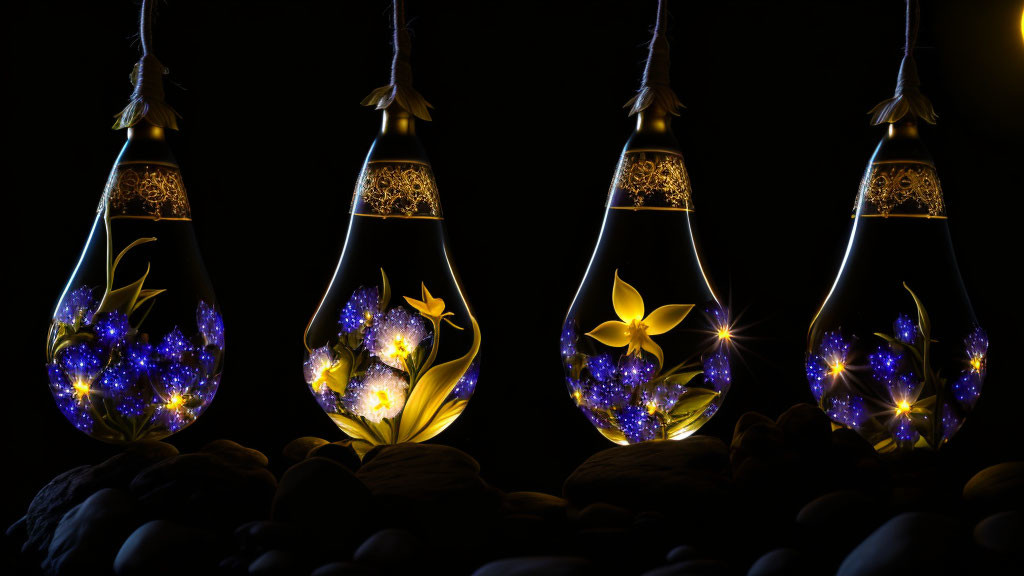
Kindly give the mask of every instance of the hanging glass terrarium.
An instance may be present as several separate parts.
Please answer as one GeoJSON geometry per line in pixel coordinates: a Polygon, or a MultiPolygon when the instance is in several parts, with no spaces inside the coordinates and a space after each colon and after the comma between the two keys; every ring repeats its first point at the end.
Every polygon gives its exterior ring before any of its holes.
{"type": "Polygon", "coordinates": [[[46,354],[50,388],[61,411],[76,428],[100,440],[116,443],[167,437],[194,422],[210,404],[220,382],[224,345],[224,327],[200,253],[191,222],[191,210],[177,164],[165,140],[164,129],[177,129],[176,114],[163,100],[162,78],[166,70],[152,53],[150,26],[152,3],[148,0],[142,4],[141,32],[142,56],[131,74],[135,89],[130,103],[118,117],[114,129],[127,128],[128,138],[110,174],[84,250],[56,306],[49,331],[46,354]]]}
{"type": "Polygon", "coordinates": [[[918,447],[939,448],[958,430],[978,399],[987,370],[988,336],[976,320],[960,276],[948,228],[947,209],[935,166],[918,135],[919,122],[935,123],[936,116],[928,99],[921,93],[913,53],[917,27],[917,7],[907,1],[907,43],[894,97],[876,106],[871,123],[889,125],[868,165],[855,204],[850,240],[835,283],[810,327],[806,371],[813,396],[836,425],[856,429],[882,452],[918,447]]]}
{"type": "Polygon", "coordinates": [[[464,296],[446,245],[444,222],[433,172],[415,132],[416,118],[429,121],[429,104],[413,89],[403,5],[399,0],[394,7],[394,56],[391,83],[372,92],[362,103],[383,110],[381,129],[369,151],[356,184],[346,240],[335,274],[303,337],[307,352],[304,370],[306,383],[320,405],[362,455],[375,445],[425,441],[440,433],[462,413],[477,384],[480,330],[464,296]]]}
{"type": "Polygon", "coordinates": [[[657,439],[683,439],[694,432],[716,413],[731,384],[729,315],[715,295],[704,272],[694,240],[691,218],[693,211],[690,182],[670,124],[681,105],[669,84],[668,44],[665,38],[666,10],[661,1],[640,92],[627,104],[637,119],[636,128],[623,150],[610,190],[602,230],[588,268],[563,325],[561,353],[571,399],[604,437],[622,445],[657,439]]]}

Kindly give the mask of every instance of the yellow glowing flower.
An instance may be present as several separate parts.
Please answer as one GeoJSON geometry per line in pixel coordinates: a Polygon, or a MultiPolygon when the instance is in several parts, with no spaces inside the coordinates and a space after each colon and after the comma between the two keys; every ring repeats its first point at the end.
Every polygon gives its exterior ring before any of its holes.
{"type": "Polygon", "coordinates": [[[435,324],[439,324],[440,320],[443,319],[456,329],[462,330],[462,328],[454,324],[448,317],[455,314],[452,312],[445,312],[445,304],[443,299],[433,297],[425,286],[421,281],[421,296],[422,300],[416,300],[409,297],[404,297],[407,302],[423,316],[429,319],[435,324]]]}
{"type": "Polygon", "coordinates": [[[613,320],[602,323],[586,335],[608,346],[615,347],[628,346],[627,354],[639,355],[642,349],[656,356],[659,366],[664,362],[662,349],[650,337],[666,333],[678,325],[693,308],[693,304],[672,304],[659,307],[645,317],[645,308],[643,299],[634,287],[620,279],[616,270],[612,293],[613,307],[620,321],[613,320]]]}

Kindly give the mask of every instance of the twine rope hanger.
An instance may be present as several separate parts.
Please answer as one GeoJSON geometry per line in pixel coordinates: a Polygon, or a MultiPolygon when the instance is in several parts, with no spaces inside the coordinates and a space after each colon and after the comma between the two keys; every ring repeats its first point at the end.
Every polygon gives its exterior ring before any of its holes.
{"type": "Polygon", "coordinates": [[[144,119],[155,126],[178,130],[177,119],[180,115],[164,101],[163,76],[168,72],[152,51],[152,24],[154,0],[142,0],[140,12],[139,32],[142,55],[140,59],[135,65],[130,76],[134,88],[129,104],[119,113],[115,115],[114,129],[130,128],[144,119]]]}
{"type": "Polygon", "coordinates": [[[406,23],[403,0],[393,0],[393,45],[394,53],[392,62],[390,84],[375,89],[360,102],[365,106],[374,106],[379,110],[385,110],[393,105],[397,105],[414,116],[426,121],[431,121],[429,109],[433,108],[412,85],[413,81],[411,62],[411,42],[406,23]]]}
{"type": "Polygon", "coordinates": [[[905,42],[904,53],[899,72],[894,96],[878,104],[870,111],[872,124],[894,123],[905,117],[918,118],[933,125],[938,117],[930,101],[920,90],[920,81],[914,56],[920,25],[920,9],[918,0],[906,0],[905,42]]]}

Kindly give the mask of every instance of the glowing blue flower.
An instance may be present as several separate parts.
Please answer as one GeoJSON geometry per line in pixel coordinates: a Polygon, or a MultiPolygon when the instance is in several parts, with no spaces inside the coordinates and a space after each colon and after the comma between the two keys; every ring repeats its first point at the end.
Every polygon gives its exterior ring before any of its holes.
{"type": "Polygon", "coordinates": [[[896,378],[901,366],[903,355],[887,346],[880,346],[874,354],[869,354],[868,358],[875,380],[882,384],[889,384],[896,378]]]}
{"type": "Polygon", "coordinates": [[[969,358],[983,358],[987,353],[989,343],[987,333],[979,326],[974,329],[965,340],[965,346],[966,352],[969,358]]]}
{"type": "Polygon", "coordinates": [[[968,408],[973,408],[979,398],[983,382],[983,377],[981,373],[973,370],[964,370],[956,381],[955,380],[951,387],[954,398],[964,406],[968,408]]]}
{"type": "Polygon", "coordinates": [[[900,415],[895,418],[891,426],[893,438],[900,444],[912,444],[916,443],[920,435],[913,425],[912,421],[908,416],[900,415]]]}
{"type": "Polygon", "coordinates": [[[164,397],[169,398],[177,394],[183,395],[191,392],[198,378],[198,371],[191,366],[178,362],[170,362],[154,372],[153,382],[154,386],[164,397]]]}
{"type": "Polygon", "coordinates": [[[686,390],[685,386],[678,384],[668,384],[663,381],[651,387],[645,387],[642,391],[640,397],[642,405],[650,413],[657,411],[670,412],[679,400],[679,399],[686,390]]]}
{"type": "Polygon", "coordinates": [[[65,324],[73,324],[81,312],[84,320],[88,322],[91,316],[89,310],[93,303],[93,299],[92,290],[85,285],[71,292],[61,301],[54,319],[65,324]]]}
{"type": "Polygon", "coordinates": [[[809,384],[813,395],[816,400],[820,401],[823,394],[826,381],[830,374],[830,367],[822,356],[815,354],[809,355],[805,365],[806,375],[809,384]]]}
{"type": "Polygon", "coordinates": [[[319,389],[313,392],[315,399],[322,409],[330,413],[338,412],[339,395],[327,386],[321,386],[319,389]]]}
{"type": "Polygon", "coordinates": [[[600,429],[612,429],[613,425],[606,414],[602,412],[595,412],[586,406],[581,404],[579,408],[591,423],[596,427],[600,429]]]}
{"type": "Polygon", "coordinates": [[[720,350],[704,358],[703,366],[704,379],[716,392],[720,392],[731,385],[731,375],[730,364],[728,356],[724,351],[720,350]]]}
{"type": "Polygon", "coordinates": [[[405,359],[413,353],[418,346],[431,335],[422,317],[417,314],[412,314],[402,307],[397,307],[389,310],[386,315],[374,321],[367,330],[364,342],[366,349],[371,354],[390,367],[405,371],[405,359]]]}
{"type": "Polygon", "coordinates": [[[200,301],[197,310],[197,324],[206,346],[215,346],[223,350],[224,344],[224,326],[222,318],[212,305],[208,305],[205,301],[200,301]]]}
{"type": "Polygon", "coordinates": [[[153,355],[153,345],[146,343],[135,343],[128,345],[124,353],[123,358],[130,363],[137,373],[142,374],[148,374],[150,369],[155,365],[156,360],[153,355]]]}
{"type": "Polygon", "coordinates": [[[378,288],[374,286],[369,288],[361,287],[354,292],[342,310],[339,322],[340,333],[349,333],[370,326],[380,314],[378,288]]]}
{"type": "Polygon", "coordinates": [[[109,347],[116,347],[124,343],[125,338],[131,330],[128,318],[126,315],[118,311],[111,312],[98,316],[95,323],[95,329],[97,340],[103,345],[109,347]]]}
{"type": "Polygon", "coordinates": [[[191,350],[191,344],[178,327],[176,326],[165,336],[157,348],[160,355],[169,360],[180,361],[185,353],[191,350]]]}
{"type": "Polygon", "coordinates": [[[63,368],[54,363],[48,366],[48,371],[51,391],[61,413],[77,428],[85,432],[91,432],[94,424],[93,418],[89,411],[87,400],[88,396],[81,393],[68,379],[63,368]]]}
{"type": "Polygon", "coordinates": [[[81,390],[83,386],[87,388],[92,384],[103,369],[104,364],[99,355],[86,343],[79,343],[65,348],[58,353],[57,363],[62,369],[67,379],[72,386],[81,390]]]}
{"type": "Polygon", "coordinates": [[[942,434],[943,440],[949,440],[959,429],[963,422],[963,419],[956,414],[951,405],[945,404],[942,410],[941,424],[942,428],[942,434]]]}
{"type": "Polygon", "coordinates": [[[902,402],[914,403],[920,394],[921,387],[920,386],[921,382],[913,372],[908,372],[899,375],[894,379],[888,382],[887,385],[893,404],[898,406],[902,402]]]}
{"type": "Polygon", "coordinates": [[[606,383],[614,380],[616,373],[616,366],[609,354],[604,353],[597,356],[589,357],[587,360],[586,366],[593,378],[600,382],[606,383]]]}
{"type": "Polygon", "coordinates": [[[144,412],[147,405],[140,394],[124,394],[118,398],[116,406],[117,410],[125,417],[134,417],[141,416],[144,412]]]}
{"type": "Polygon", "coordinates": [[[641,384],[648,382],[655,374],[657,367],[655,363],[648,361],[637,355],[624,355],[620,360],[617,371],[622,385],[632,390],[641,384]]]}
{"type": "Polygon", "coordinates": [[[637,406],[625,406],[614,414],[617,425],[629,443],[636,443],[651,440],[657,437],[660,425],[658,418],[651,415],[646,408],[637,406]]]}
{"type": "Polygon", "coordinates": [[[619,381],[612,379],[605,381],[590,381],[584,394],[584,398],[587,404],[593,408],[602,409],[607,409],[628,402],[631,396],[632,389],[622,385],[619,381]]]}
{"type": "Polygon", "coordinates": [[[574,319],[568,319],[563,327],[560,340],[562,357],[568,357],[576,354],[577,350],[576,345],[577,337],[574,319]]]}
{"type": "Polygon", "coordinates": [[[829,406],[826,412],[831,419],[836,422],[853,428],[857,428],[867,419],[868,415],[863,398],[858,396],[847,395],[831,396],[829,406]]]}
{"type": "Polygon", "coordinates": [[[138,377],[138,373],[131,363],[122,360],[116,364],[105,369],[100,377],[99,382],[102,389],[108,393],[112,394],[116,394],[126,390],[134,386],[138,377]]]}
{"type": "Polygon", "coordinates": [[[900,314],[893,325],[894,335],[897,340],[905,344],[914,344],[917,340],[920,332],[917,326],[911,317],[905,314],[900,314]]]}
{"type": "Polygon", "coordinates": [[[809,355],[806,365],[806,375],[815,399],[820,401],[823,394],[829,378],[833,379],[844,371],[847,363],[850,346],[849,342],[845,340],[840,332],[825,332],[819,346],[818,353],[809,355]]]}
{"type": "Polygon", "coordinates": [[[202,399],[203,403],[198,407],[194,409],[197,417],[209,404],[212,400],[219,386],[221,375],[217,374],[212,376],[205,376],[201,378],[195,388],[197,396],[202,399]]]}
{"type": "Polygon", "coordinates": [[[459,380],[449,395],[449,399],[468,400],[475,390],[478,378],[479,370],[479,357],[476,357],[463,376],[459,380]]]}

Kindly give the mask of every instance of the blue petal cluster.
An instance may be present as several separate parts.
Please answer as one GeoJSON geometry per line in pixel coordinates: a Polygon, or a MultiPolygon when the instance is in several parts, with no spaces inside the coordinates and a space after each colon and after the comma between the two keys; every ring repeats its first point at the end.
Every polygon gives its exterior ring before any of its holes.
{"type": "Polygon", "coordinates": [[[224,326],[222,318],[217,312],[213,305],[208,305],[205,301],[200,301],[197,310],[197,325],[206,345],[223,349],[224,345],[224,326]]]}
{"type": "Polygon", "coordinates": [[[850,343],[837,331],[825,333],[819,346],[817,352],[809,355],[805,365],[806,375],[811,390],[816,400],[820,401],[831,376],[831,367],[837,363],[847,364],[850,348],[850,343]]]}
{"type": "Polygon", "coordinates": [[[73,324],[81,312],[84,319],[87,323],[91,318],[91,314],[90,310],[94,302],[92,291],[88,286],[83,286],[66,295],[66,296],[60,303],[54,318],[57,321],[66,324],[73,324]]]}
{"type": "Polygon", "coordinates": [[[459,380],[449,395],[449,399],[467,400],[471,397],[475,390],[479,373],[479,357],[477,357],[470,365],[465,374],[459,380]]]}
{"type": "Polygon", "coordinates": [[[111,312],[99,315],[96,319],[94,328],[97,340],[104,346],[111,348],[117,347],[124,343],[125,339],[132,330],[127,316],[121,312],[117,311],[111,312]]]}
{"type": "Polygon", "coordinates": [[[918,339],[920,332],[916,324],[911,317],[905,314],[900,314],[893,325],[894,336],[897,340],[905,344],[914,344],[918,339]]]}
{"type": "Polygon", "coordinates": [[[850,427],[856,428],[863,424],[869,415],[865,406],[864,399],[858,396],[848,394],[844,395],[831,396],[829,406],[826,412],[832,420],[850,427]]]}
{"type": "Polygon", "coordinates": [[[874,379],[880,383],[888,385],[896,379],[902,367],[903,354],[894,350],[888,346],[879,346],[876,351],[868,356],[869,362],[874,379]]]}
{"type": "Polygon", "coordinates": [[[728,389],[731,384],[731,374],[729,358],[725,351],[720,350],[705,357],[703,364],[703,369],[705,382],[718,393],[728,389]]]}
{"type": "Polygon", "coordinates": [[[374,286],[369,288],[361,287],[354,292],[340,313],[339,327],[340,333],[349,333],[369,326],[380,316],[378,288],[374,286]]]}
{"type": "Polygon", "coordinates": [[[575,355],[577,351],[576,345],[577,339],[575,324],[575,320],[569,318],[564,324],[560,340],[561,353],[563,358],[575,355]]]}
{"type": "Polygon", "coordinates": [[[643,406],[626,406],[615,412],[616,424],[629,443],[636,443],[651,440],[657,437],[660,429],[660,422],[657,417],[653,416],[643,406]]]}

